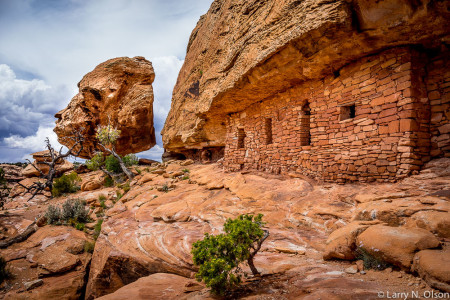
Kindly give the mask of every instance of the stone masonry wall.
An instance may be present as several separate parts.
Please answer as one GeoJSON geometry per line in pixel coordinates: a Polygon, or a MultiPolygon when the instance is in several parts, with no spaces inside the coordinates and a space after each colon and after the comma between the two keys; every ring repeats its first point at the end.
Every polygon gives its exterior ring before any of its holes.
{"type": "Polygon", "coordinates": [[[430,62],[427,66],[427,72],[426,85],[431,107],[431,157],[438,157],[443,156],[450,157],[450,56],[448,52],[444,52],[432,58],[430,62]]]}
{"type": "Polygon", "coordinates": [[[230,115],[227,125],[227,136],[224,160],[224,166],[229,170],[254,169],[268,171],[275,173],[295,171],[327,181],[394,181],[420,169],[424,162],[430,159],[430,140],[433,140],[433,156],[448,155],[448,94],[449,90],[447,60],[436,58],[425,68],[427,59],[426,55],[410,47],[399,47],[361,59],[343,68],[321,81],[304,83],[268,99],[264,99],[241,112],[230,115]],[[430,102],[427,98],[439,89],[439,99],[431,100],[434,122],[430,130],[430,102]],[[425,85],[426,71],[430,74],[425,85]],[[442,78],[445,69],[447,74],[442,78]]]}

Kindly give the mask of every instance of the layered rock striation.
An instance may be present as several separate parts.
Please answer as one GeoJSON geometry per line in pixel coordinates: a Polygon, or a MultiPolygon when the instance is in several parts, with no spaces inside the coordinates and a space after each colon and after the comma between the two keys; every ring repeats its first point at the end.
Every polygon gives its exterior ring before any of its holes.
{"type": "Polygon", "coordinates": [[[85,75],[82,80],[78,83],[79,93],[73,97],[67,108],[59,112],[54,116],[58,119],[54,130],[58,136],[58,142],[69,147],[75,143],[70,138],[76,130],[80,130],[85,139],[83,151],[79,157],[90,158],[96,151],[101,150],[95,137],[95,131],[98,125],[110,125],[117,126],[121,133],[116,145],[117,152],[122,155],[144,151],[149,149],[156,144],[153,123],[153,103],[154,99],[152,85],[155,75],[151,62],[142,57],[122,57],[112,59],[100,64],[91,72],[85,75]]]}
{"type": "MultiPolygon", "coordinates": [[[[207,14],[201,17],[190,38],[185,61],[174,89],[171,109],[162,132],[165,150],[193,156],[200,149],[222,149],[226,144],[228,114],[242,111],[251,105],[268,99],[275,95],[307,82],[320,80],[330,75],[338,75],[341,68],[358,59],[392,47],[412,45],[434,52],[445,46],[449,40],[449,10],[445,2],[425,1],[416,2],[386,0],[377,2],[360,0],[350,1],[297,1],[293,0],[277,1],[248,1],[216,0],[212,4],[207,14]]],[[[295,99],[296,95],[285,93],[285,97],[295,99]]]]}

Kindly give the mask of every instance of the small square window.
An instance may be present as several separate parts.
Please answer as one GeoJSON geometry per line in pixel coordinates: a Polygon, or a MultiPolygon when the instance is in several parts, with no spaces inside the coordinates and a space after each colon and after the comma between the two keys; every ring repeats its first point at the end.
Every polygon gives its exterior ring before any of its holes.
{"type": "Polygon", "coordinates": [[[339,121],[343,121],[343,120],[355,118],[356,114],[355,104],[351,104],[353,105],[342,106],[340,107],[339,114],[339,121]]]}

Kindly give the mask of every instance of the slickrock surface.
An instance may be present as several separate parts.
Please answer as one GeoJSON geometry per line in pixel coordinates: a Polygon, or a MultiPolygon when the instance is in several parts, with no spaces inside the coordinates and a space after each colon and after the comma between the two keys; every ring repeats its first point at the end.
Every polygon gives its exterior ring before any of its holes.
{"type": "MultiPolygon", "coordinates": [[[[349,62],[391,47],[403,45],[423,45],[427,48],[439,47],[444,43],[448,43],[449,11],[445,2],[429,1],[415,2],[386,0],[373,2],[364,0],[346,1],[309,0],[305,1],[288,0],[250,1],[216,0],[212,4],[207,14],[201,17],[190,37],[185,61],[174,89],[171,109],[162,132],[165,150],[186,153],[191,149],[225,146],[227,114],[240,111],[252,104],[267,99],[305,81],[319,79],[338,70],[349,62]]],[[[298,95],[292,94],[284,97],[295,100],[298,95]]]]}
{"type": "Polygon", "coordinates": [[[15,244],[6,249],[0,250],[0,254],[8,263],[10,271],[14,274],[14,278],[6,283],[6,290],[13,289],[5,294],[3,299],[77,299],[82,295],[85,284],[85,278],[91,256],[91,254],[84,252],[84,246],[86,242],[91,241],[88,235],[71,227],[63,226],[46,226],[41,228],[25,241],[21,243],[15,244]],[[39,279],[43,282],[30,284],[39,279]]]}
{"type": "MultiPolygon", "coordinates": [[[[204,232],[219,233],[226,219],[244,213],[263,213],[270,234],[255,262],[257,268],[270,277],[261,283],[278,286],[251,288],[251,295],[269,295],[271,289],[287,290],[291,297],[317,297],[334,294],[357,299],[376,298],[376,291],[381,289],[406,290],[410,275],[392,281],[387,287],[379,285],[378,272],[371,271],[364,275],[349,275],[343,271],[350,266],[344,262],[323,262],[322,257],[330,247],[324,243],[330,233],[356,221],[362,229],[375,228],[390,215],[401,231],[424,232],[432,237],[432,244],[409,249],[405,255],[411,260],[416,250],[445,246],[448,240],[436,237],[428,231],[407,222],[416,213],[424,211],[440,211],[450,218],[450,206],[443,187],[449,186],[450,178],[446,173],[450,162],[448,158],[430,163],[421,174],[395,184],[352,185],[320,184],[308,180],[257,173],[224,173],[216,164],[183,166],[176,161],[138,177],[132,182],[132,189],[106,213],[108,219],[103,223],[102,230],[94,251],[86,294],[89,299],[110,293],[142,277],[157,273],[170,273],[185,277],[192,277],[195,271],[190,254],[191,244],[202,237],[204,232]],[[280,278],[296,283],[292,286],[283,285],[280,278]],[[183,180],[183,169],[189,169],[188,179],[183,180]],[[166,194],[161,188],[165,185],[170,189],[166,194]],[[309,289],[312,294],[308,296],[305,291],[309,289]]],[[[348,248],[339,256],[329,256],[344,259],[355,259],[351,254],[356,247],[345,243],[348,248]]],[[[363,231],[356,228],[348,231],[353,237],[353,244],[363,231]]],[[[205,290],[186,295],[188,297],[209,297],[205,290]]],[[[415,242],[406,235],[402,238],[409,243],[415,242]]],[[[389,246],[385,246],[386,256],[390,253],[389,246]]],[[[135,290],[137,285],[131,285],[130,289],[135,290]]],[[[118,296],[106,299],[123,299],[118,296]]],[[[339,253],[339,246],[333,250],[339,253]]],[[[124,295],[124,289],[117,295],[124,295]]],[[[159,297],[155,291],[155,300],[159,297]]],[[[341,239],[347,243],[345,236],[341,239]]]]}
{"type": "MultiPolygon", "coordinates": [[[[0,215],[1,241],[21,235],[52,204],[60,204],[68,199],[85,200],[93,222],[86,224],[86,233],[64,226],[41,226],[27,240],[0,250],[0,255],[6,258],[15,278],[4,283],[0,295],[10,299],[48,299],[48,295],[59,298],[76,299],[84,294],[87,300],[107,295],[104,299],[152,299],[178,298],[183,299],[212,299],[208,289],[192,280],[195,270],[190,253],[192,242],[202,238],[204,233],[220,233],[226,219],[245,213],[263,213],[270,235],[255,258],[255,265],[262,274],[262,278],[250,278],[245,281],[237,296],[243,299],[270,297],[277,299],[377,299],[379,291],[391,292],[429,291],[433,288],[445,291],[448,287],[448,264],[439,264],[448,260],[449,237],[445,229],[450,217],[450,159],[444,158],[429,162],[420,173],[395,183],[352,184],[342,185],[316,182],[296,174],[285,176],[257,172],[227,173],[217,164],[200,165],[188,160],[167,162],[149,167],[138,166],[140,173],[130,184],[130,190],[126,193],[119,187],[100,187],[53,199],[37,197],[29,202],[25,196],[17,197],[4,205],[9,211],[0,215]],[[355,249],[366,245],[366,250],[394,265],[384,271],[363,270],[360,262],[355,262],[355,249]],[[81,249],[85,241],[92,241],[93,228],[99,218],[105,219],[92,256],[81,249]],[[392,238],[386,239],[379,227],[392,238]],[[435,213],[442,214],[435,219],[435,213]]],[[[101,171],[81,174],[83,182],[101,181],[101,171]]]]}
{"type": "Polygon", "coordinates": [[[91,72],[85,75],[82,80],[78,83],[79,93],[73,97],[67,108],[59,112],[54,116],[58,119],[54,130],[58,136],[58,140],[62,145],[71,146],[74,142],[67,137],[73,136],[74,131],[81,129],[86,141],[80,157],[90,158],[98,147],[94,132],[98,125],[107,125],[111,121],[113,126],[117,126],[121,133],[117,143],[116,149],[119,154],[124,155],[131,153],[137,153],[149,149],[156,144],[153,123],[153,92],[152,85],[155,75],[151,62],[142,57],[121,57],[112,59],[100,64],[91,72]]]}

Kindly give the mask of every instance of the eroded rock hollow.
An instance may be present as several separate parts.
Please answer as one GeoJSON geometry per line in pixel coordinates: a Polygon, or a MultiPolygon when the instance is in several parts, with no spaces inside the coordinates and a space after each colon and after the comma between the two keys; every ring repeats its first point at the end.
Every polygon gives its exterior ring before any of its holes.
{"type": "Polygon", "coordinates": [[[98,125],[106,125],[110,124],[116,127],[122,132],[116,146],[117,152],[122,155],[144,151],[149,149],[156,144],[153,123],[153,103],[154,99],[152,85],[155,75],[151,62],[142,57],[121,57],[112,59],[100,64],[91,72],[85,75],[82,80],[78,83],[79,93],[73,97],[67,108],[59,112],[54,116],[58,119],[54,130],[58,136],[58,141],[62,144],[70,147],[74,141],[66,138],[72,136],[74,132],[81,129],[85,139],[84,150],[79,156],[83,158],[90,158],[96,151],[100,150],[95,137],[95,131],[98,125]]]}
{"type": "MultiPolygon", "coordinates": [[[[443,71],[448,66],[449,12],[448,3],[432,1],[318,1],[314,0],[302,1],[249,1],[215,0],[207,14],[201,17],[190,38],[185,61],[174,89],[171,109],[162,132],[164,148],[172,153],[181,153],[190,158],[198,158],[206,148],[211,152],[224,153],[225,167],[232,170],[247,169],[262,169],[274,172],[300,170],[314,176],[319,174],[327,180],[353,181],[357,178],[392,180],[417,170],[431,156],[444,156],[449,150],[449,140],[444,137],[449,109],[445,102],[449,91],[440,84],[447,81],[443,71]],[[347,149],[371,153],[370,145],[380,138],[389,142],[385,147],[395,164],[375,165],[366,170],[358,170],[364,163],[349,170],[350,165],[355,166],[356,159],[339,158],[333,149],[340,145],[347,149]],[[398,150],[404,144],[424,148],[413,149],[406,154],[398,150]],[[424,140],[399,141],[400,136],[418,136],[424,140]],[[402,126],[386,131],[391,121],[400,122],[402,126]],[[401,160],[412,153],[418,157],[406,163],[401,160]],[[394,107],[398,107],[392,120],[385,119],[394,107]],[[419,80],[426,72],[426,87],[419,80]],[[357,136],[358,129],[371,134],[357,136]],[[337,178],[337,170],[344,174],[342,178],[337,178]],[[359,128],[367,124],[373,128],[359,128]],[[427,102],[419,101],[428,97],[427,102]]],[[[383,149],[375,149],[377,157],[382,154],[383,149]]]]}

